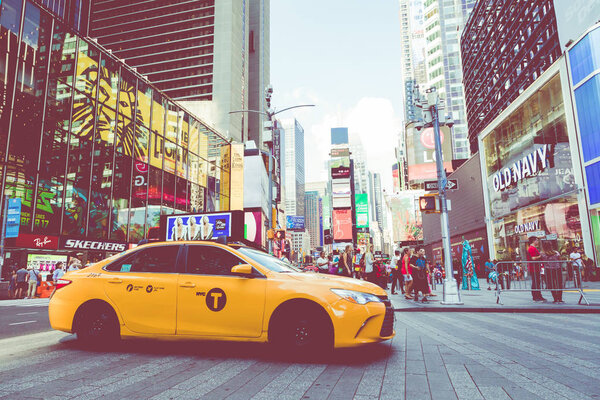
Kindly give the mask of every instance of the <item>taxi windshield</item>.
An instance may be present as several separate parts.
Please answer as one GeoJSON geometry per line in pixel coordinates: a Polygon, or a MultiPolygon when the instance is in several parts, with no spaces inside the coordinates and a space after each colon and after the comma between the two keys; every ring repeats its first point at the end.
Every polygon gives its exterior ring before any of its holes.
{"type": "Polygon", "coordinates": [[[258,263],[272,271],[277,272],[285,273],[296,272],[303,272],[290,264],[284,261],[278,259],[264,252],[245,247],[241,247],[236,249],[241,253],[250,258],[254,261],[258,263]]]}

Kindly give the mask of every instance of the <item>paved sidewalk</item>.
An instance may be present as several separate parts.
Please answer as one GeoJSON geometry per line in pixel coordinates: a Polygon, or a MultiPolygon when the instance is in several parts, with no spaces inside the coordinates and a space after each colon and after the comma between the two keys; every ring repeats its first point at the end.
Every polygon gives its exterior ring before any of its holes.
{"type": "Polygon", "coordinates": [[[502,304],[496,304],[496,290],[487,290],[488,285],[484,279],[479,279],[481,290],[473,291],[461,291],[461,299],[464,304],[454,306],[441,304],[443,297],[442,285],[438,284],[433,291],[434,297],[430,297],[427,303],[417,302],[410,300],[406,300],[400,292],[396,295],[389,294],[396,311],[431,311],[494,312],[526,312],[571,313],[575,312],[582,313],[600,313],[600,282],[583,282],[584,293],[591,305],[585,305],[585,300],[579,306],[580,293],[576,291],[563,291],[564,304],[553,304],[550,291],[543,291],[543,296],[549,301],[545,303],[533,302],[530,291],[502,291],[501,296],[502,304]]]}

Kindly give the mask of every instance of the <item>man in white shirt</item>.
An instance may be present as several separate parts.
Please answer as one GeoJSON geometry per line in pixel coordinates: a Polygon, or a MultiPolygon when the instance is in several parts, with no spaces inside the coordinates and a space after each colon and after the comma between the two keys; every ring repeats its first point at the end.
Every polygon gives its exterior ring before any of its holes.
{"type": "Polygon", "coordinates": [[[391,269],[392,283],[391,290],[391,294],[396,294],[396,284],[400,287],[402,293],[404,294],[404,280],[400,270],[399,264],[401,259],[400,254],[400,250],[396,249],[390,263],[391,269]]]}
{"type": "Polygon", "coordinates": [[[581,276],[581,272],[583,268],[583,261],[579,249],[574,247],[570,254],[570,258],[572,262],[572,268],[568,268],[568,278],[569,280],[573,279],[575,283],[579,286],[579,282],[578,277],[581,276]]]}
{"type": "Polygon", "coordinates": [[[376,278],[373,265],[375,261],[374,259],[373,250],[373,245],[368,245],[367,250],[367,251],[364,256],[365,258],[365,270],[366,278],[369,282],[376,283],[376,278]]]}
{"type": "Polygon", "coordinates": [[[325,253],[326,252],[322,251],[319,253],[319,257],[317,260],[317,267],[320,273],[322,273],[326,274],[329,272],[328,269],[328,261],[326,257],[325,258],[325,253]]]}

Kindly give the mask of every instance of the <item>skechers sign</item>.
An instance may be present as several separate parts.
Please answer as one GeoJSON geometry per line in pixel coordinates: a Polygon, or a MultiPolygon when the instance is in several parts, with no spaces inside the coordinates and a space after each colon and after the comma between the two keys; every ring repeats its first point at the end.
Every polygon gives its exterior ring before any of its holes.
{"type": "Polygon", "coordinates": [[[547,168],[548,164],[548,145],[545,144],[541,147],[536,149],[521,159],[517,160],[511,167],[499,170],[493,177],[493,185],[496,192],[502,191],[528,177],[533,176],[547,168]]]}
{"type": "Polygon", "coordinates": [[[102,241],[86,240],[66,238],[62,240],[60,248],[65,249],[74,249],[89,250],[102,251],[121,252],[127,250],[127,244],[123,243],[102,241]]]}

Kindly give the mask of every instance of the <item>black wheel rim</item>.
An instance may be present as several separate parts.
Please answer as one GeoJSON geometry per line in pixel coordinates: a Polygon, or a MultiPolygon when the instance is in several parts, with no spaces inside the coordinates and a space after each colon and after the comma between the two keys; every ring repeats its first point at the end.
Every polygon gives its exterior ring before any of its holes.
{"type": "Polygon", "coordinates": [[[296,347],[303,347],[309,345],[313,341],[314,331],[309,321],[305,320],[299,320],[295,325],[293,331],[293,342],[296,347]]]}

